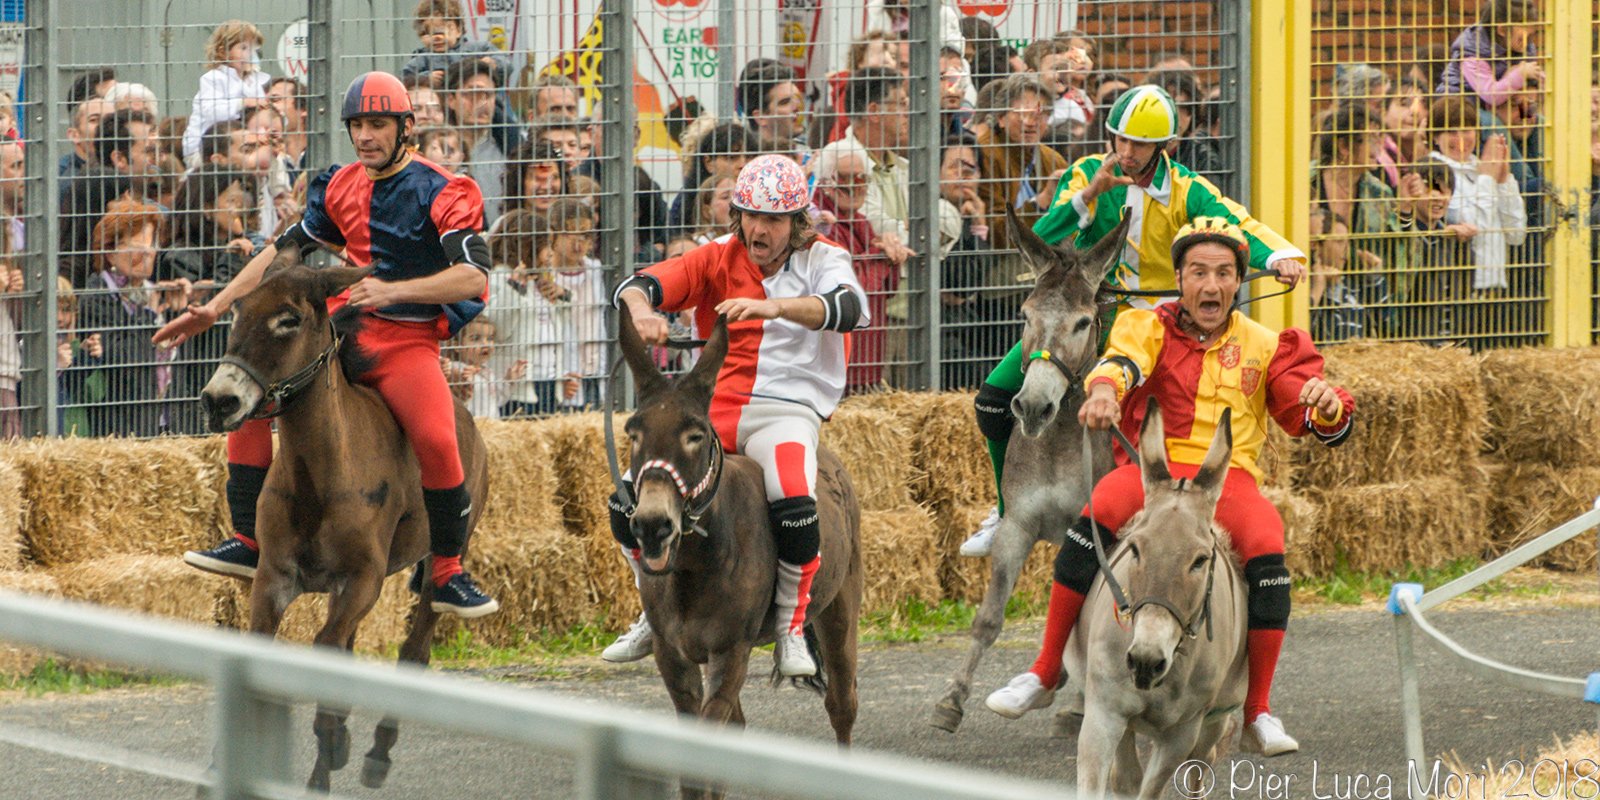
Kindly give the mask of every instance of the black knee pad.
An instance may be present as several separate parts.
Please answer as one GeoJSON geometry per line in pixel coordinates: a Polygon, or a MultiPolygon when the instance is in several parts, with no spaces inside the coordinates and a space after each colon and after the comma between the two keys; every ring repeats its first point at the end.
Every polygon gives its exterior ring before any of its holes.
{"type": "Polygon", "coordinates": [[[783,498],[772,502],[769,507],[769,518],[774,531],[777,555],[779,559],[793,565],[806,565],[819,554],[820,546],[820,531],[816,502],[814,498],[807,496],[783,498]]]}
{"type": "Polygon", "coordinates": [[[263,489],[268,468],[232,463],[227,464],[228,475],[225,490],[229,506],[230,519],[234,532],[254,539],[256,535],[256,520],[257,504],[263,489]]]}
{"type": "MultiPolygon", "coordinates": [[[[1089,516],[1081,517],[1068,531],[1055,560],[1054,577],[1056,582],[1081,594],[1087,594],[1098,571],[1098,562],[1092,543],[1093,528],[1089,516]]],[[[1108,554],[1115,543],[1115,534],[1105,526],[1100,524],[1099,530],[1102,547],[1108,554]]]]}
{"type": "Polygon", "coordinates": [[[464,483],[454,488],[437,490],[423,488],[423,496],[425,509],[429,520],[430,548],[433,555],[446,557],[461,556],[468,534],[472,502],[464,483]]]}
{"type": "Polygon", "coordinates": [[[985,382],[980,387],[974,402],[977,422],[980,431],[987,439],[995,441],[1008,441],[1015,422],[1010,404],[1016,393],[985,382]]]}
{"type": "MultiPolygon", "coordinates": [[[[637,550],[640,546],[631,529],[630,522],[627,512],[627,505],[619,493],[614,492],[607,501],[611,531],[615,540],[622,546],[631,550],[637,550]]],[[[632,494],[632,483],[624,481],[623,486],[632,494]]]]}
{"type": "Polygon", "coordinates": [[[1247,587],[1248,625],[1249,629],[1266,629],[1285,630],[1290,616],[1291,598],[1291,576],[1285,565],[1285,557],[1281,554],[1270,554],[1253,558],[1244,565],[1244,576],[1247,587]]]}

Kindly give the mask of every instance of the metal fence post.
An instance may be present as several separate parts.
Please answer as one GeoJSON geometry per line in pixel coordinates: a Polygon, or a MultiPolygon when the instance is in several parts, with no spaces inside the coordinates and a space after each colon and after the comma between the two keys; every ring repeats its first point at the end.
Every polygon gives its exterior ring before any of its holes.
{"type": "MultiPolygon", "coordinates": [[[[1250,131],[1248,142],[1274,143],[1252,153],[1251,185],[1241,190],[1252,198],[1251,214],[1294,243],[1308,243],[1312,120],[1310,99],[1305,88],[1312,85],[1311,60],[1312,0],[1287,0],[1283,3],[1263,5],[1246,18],[1251,49],[1247,60],[1251,63],[1253,80],[1241,88],[1241,95],[1248,93],[1249,116],[1243,118],[1250,131]]],[[[1299,291],[1255,305],[1254,317],[1277,330],[1293,325],[1309,328],[1309,292],[1299,291]]]]}
{"type": "Polygon", "coordinates": [[[918,362],[920,373],[907,388],[941,389],[940,314],[941,261],[938,217],[940,156],[942,137],[939,57],[941,42],[940,0],[916,0],[909,6],[912,53],[908,90],[910,104],[908,228],[910,249],[917,253],[908,276],[912,298],[909,306],[907,338],[911,357],[918,362]]]}
{"type": "Polygon", "coordinates": [[[53,435],[57,427],[55,283],[59,258],[59,203],[61,184],[57,168],[60,152],[61,113],[55,99],[63,95],[54,49],[58,38],[59,6],[48,0],[32,0],[26,7],[25,72],[27,107],[20,111],[33,142],[26,148],[24,173],[33,185],[26,191],[24,246],[18,249],[33,255],[25,261],[26,285],[36,290],[33,298],[22,303],[23,379],[18,391],[18,403],[29,410],[22,432],[33,435],[53,435]]]}
{"type": "Polygon", "coordinates": [[[217,778],[213,797],[230,800],[258,797],[253,788],[263,782],[286,783],[291,773],[290,740],[290,710],[286,702],[258,694],[249,687],[249,663],[241,657],[224,661],[217,672],[215,746],[217,778]]]}
{"type": "Polygon", "coordinates": [[[1592,0],[1554,0],[1547,6],[1549,55],[1546,64],[1551,103],[1549,119],[1556,122],[1545,129],[1551,136],[1547,152],[1551,166],[1548,183],[1557,194],[1549,254],[1551,270],[1548,287],[1551,319],[1550,344],[1557,346],[1582,346],[1590,343],[1594,289],[1590,253],[1590,231],[1586,210],[1591,168],[1589,156],[1590,140],[1589,126],[1576,123],[1588,119],[1590,71],[1594,66],[1592,0]]]}
{"type": "Polygon", "coordinates": [[[735,0],[718,0],[717,15],[717,80],[722,86],[717,93],[718,97],[716,115],[719,120],[737,121],[735,85],[739,68],[736,57],[736,49],[739,43],[735,34],[737,6],[735,0]]]}
{"type": "MultiPolygon", "coordinates": [[[[602,118],[606,131],[602,138],[599,209],[601,224],[599,254],[609,286],[633,272],[637,241],[634,216],[636,187],[635,160],[635,105],[632,100],[635,48],[632,0],[605,0],[599,16],[607,52],[600,62],[602,118]]],[[[605,372],[619,357],[616,313],[608,313],[606,331],[609,342],[605,372]]],[[[623,397],[627,396],[631,387],[631,375],[624,375],[623,397]]],[[[609,380],[607,395],[617,390],[616,383],[609,380]]]]}
{"type": "Polygon", "coordinates": [[[339,135],[344,126],[336,124],[339,105],[336,84],[339,24],[335,17],[334,0],[308,0],[308,26],[309,30],[307,83],[309,120],[322,120],[325,128],[320,135],[307,135],[307,163],[312,166],[313,174],[334,161],[339,135]]]}
{"type": "MultiPolygon", "coordinates": [[[[1406,772],[1408,776],[1421,773],[1424,769],[1424,755],[1421,722],[1421,709],[1417,670],[1413,640],[1412,624],[1405,614],[1394,614],[1393,619],[1396,629],[1397,656],[1400,664],[1402,712],[1405,736],[1405,746],[1409,767],[1406,772]]],[[[1420,800],[1420,789],[1408,778],[1407,793],[1414,800],[1420,800]]]]}

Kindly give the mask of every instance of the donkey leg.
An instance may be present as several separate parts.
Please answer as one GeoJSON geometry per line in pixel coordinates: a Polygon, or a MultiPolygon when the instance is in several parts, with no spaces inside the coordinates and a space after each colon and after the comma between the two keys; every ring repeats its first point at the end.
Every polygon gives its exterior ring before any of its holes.
{"type": "Polygon", "coordinates": [[[682,656],[673,648],[657,640],[654,655],[658,668],[676,711],[682,715],[698,716],[703,704],[704,688],[701,669],[699,665],[682,656]]]}
{"type": "MultiPolygon", "coordinates": [[[[381,571],[367,570],[348,579],[344,586],[330,594],[328,619],[313,641],[317,645],[352,650],[358,625],[377,601],[382,579],[381,571]]],[[[330,772],[340,770],[349,762],[350,738],[346,722],[349,712],[347,708],[330,707],[319,704],[313,725],[318,744],[318,755],[307,787],[326,793],[330,785],[330,772]]]]}
{"type": "MultiPolygon", "coordinates": [[[[401,663],[412,663],[426,667],[430,661],[433,636],[438,616],[431,608],[431,600],[426,591],[418,599],[411,612],[408,636],[400,648],[399,659],[401,663]]],[[[374,744],[365,756],[361,778],[362,785],[371,788],[382,788],[392,765],[390,754],[392,748],[397,741],[399,721],[395,718],[386,716],[376,726],[374,734],[374,744]]]]}
{"type": "Polygon", "coordinates": [[[1143,778],[1143,772],[1138,758],[1135,733],[1131,728],[1125,732],[1117,750],[1116,756],[1111,769],[1110,778],[1111,791],[1119,798],[1132,798],[1139,791],[1143,778]]]}
{"type": "Polygon", "coordinates": [[[966,658],[947,686],[945,695],[936,703],[930,722],[934,727],[954,733],[964,716],[964,704],[971,691],[972,678],[987,649],[995,642],[1003,626],[1005,607],[1027,558],[1037,540],[1034,527],[1024,526],[1016,521],[1019,511],[1003,519],[992,549],[991,580],[975,617],[971,631],[972,641],[966,658]]]}
{"type": "Polygon", "coordinates": [[[858,568],[829,606],[818,617],[815,624],[827,682],[825,705],[838,744],[842,747],[850,746],[858,709],[857,674],[859,609],[861,596],[860,573],[858,568]]]}
{"type": "Polygon", "coordinates": [[[1077,784],[1079,800],[1098,800],[1105,796],[1115,758],[1128,727],[1126,720],[1091,702],[1087,709],[1078,742],[1077,784]]]}
{"type": "Polygon", "coordinates": [[[713,656],[708,667],[708,683],[711,693],[699,710],[702,720],[716,724],[742,724],[742,709],[740,705],[740,693],[745,682],[751,650],[750,645],[735,645],[730,651],[713,656]]]}
{"type": "Polygon", "coordinates": [[[1171,781],[1179,765],[1185,761],[1195,746],[1202,726],[1202,719],[1197,717],[1174,726],[1159,736],[1153,737],[1138,797],[1142,800],[1155,800],[1161,796],[1171,781]]]}

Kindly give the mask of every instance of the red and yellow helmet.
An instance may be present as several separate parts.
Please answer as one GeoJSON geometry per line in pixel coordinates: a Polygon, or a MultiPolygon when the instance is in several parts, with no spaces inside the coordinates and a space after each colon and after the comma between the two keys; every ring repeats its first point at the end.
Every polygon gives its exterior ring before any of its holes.
{"type": "Polygon", "coordinates": [[[1247,238],[1238,226],[1221,217],[1198,217],[1181,227],[1174,238],[1171,253],[1174,272],[1181,274],[1183,258],[1186,251],[1196,245],[1205,242],[1215,242],[1230,248],[1235,254],[1239,277],[1243,278],[1249,264],[1250,246],[1247,238]]]}

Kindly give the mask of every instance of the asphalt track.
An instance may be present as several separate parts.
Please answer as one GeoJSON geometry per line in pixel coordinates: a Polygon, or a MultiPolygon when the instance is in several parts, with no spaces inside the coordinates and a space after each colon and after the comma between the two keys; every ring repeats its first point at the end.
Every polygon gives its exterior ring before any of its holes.
{"type": "MultiPolygon", "coordinates": [[[[1406,796],[1393,622],[1379,608],[1364,608],[1298,614],[1292,625],[1274,692],[1274,708],[1302,743],[1301,753],[1264,761],[1235,757],[1218,765],[1211,798],[1266,800],[1364,800],[1406,796]]],[[[871,644],[862,649],[857,747],[1071,785],[1074,775],[1073,741],[1051,738],[1051,717],[1040,712],[1010,723],[972,703],[960,733],[948,735],[927,726],[928,711],[966,645],[965,636],[949,635],[915,644],[871,644]]],[[[1506,689],[1472,679],[1431,647],[1421,646],[1426,746],[1431,756],[1453,753],[1476,774],[1487,760],[1514,770],[1559,738],[1596,727],[1596,708],[1506,689]]],[[[393,798],[563,798],[569,796],[571,765],[563,759],[496,742],[411,725],[402,729],[390,785],[379,793],[358,786],[356,764],[333,777],[336,795],[393,798]]],[[[93,695],[0,699],[0,721],[200,765],[210,760],[211,694],[204,686],[184,686],[105,691],[93,695]]],[[[1600,668],[1600,613],[1591,600],[1583,603],[1521,602],[1510,608],[1458,601],[1430,615],[1441,629],[1475,651],[1517,665],[1577,678],[1600,668]]],[[[0,798],[188,798],[194,793],[182,783],[1,744],[0,761],[8,767],[0,798]]],[[[608,704],[665,711],[670,708],[650,661],[616,667],[582,659],[551,669],[502,668],[468,674],[521,688],[608,704]]],[[[771,664],[758,652],[743,700],[751,727],[818,740],[832,740],[820,698],[791,689],[771,690],[760,680],[771,664]]],[[[977,675],[978,697],[1030,662],[1039,624],[1010,626],[977,675]]],[[[301,774],[308,774],[313,750],[309,708],[296,710],[301,774]]],[[[369,745],[373,717],[358,710],[351,720],[356,756],[369,745]]],[[[1419,768],[1425,781],[1433,770],[1431,762],[1419,768]]],[[[1477,800],[1469,783],[1462,800],[1477,800]]]]}

